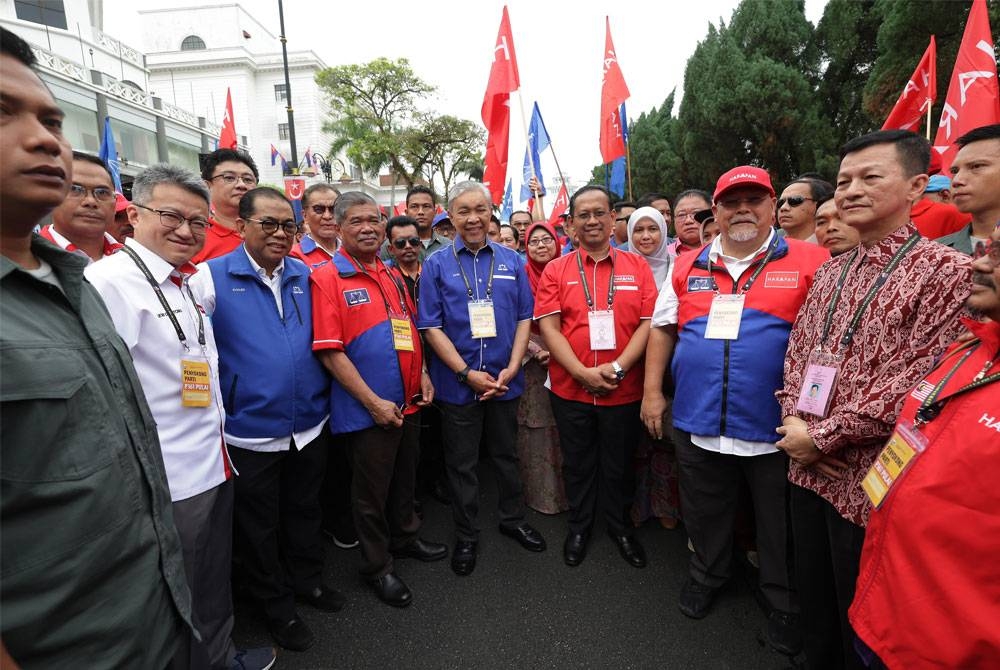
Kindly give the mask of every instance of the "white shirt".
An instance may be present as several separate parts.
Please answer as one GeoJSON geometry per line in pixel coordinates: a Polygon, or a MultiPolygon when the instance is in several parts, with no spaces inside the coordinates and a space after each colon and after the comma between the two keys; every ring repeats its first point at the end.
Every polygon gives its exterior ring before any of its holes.
{"type": "MultiPolygon", "coordinates": [[[[691,435],[692,443],[701,448],[716,452],[741,456],[753,456],[777,452],[773,442],[757,442],[722,436],[691,435]]],[[[764,252],[771,243],[775,234],[773,229],[763,244],[746,257],[738,258],[725,255],[722,250],[721,236],[714,239],[709,250],[709,258],[713,264],[718,264],[720,259],[725,263],[725,267],[735,282],[741,277],[757,255],[764,252]]],[[[664,282],[657,299],[652,319],[652,327],[658,327],[677,324],[679,301],[671,280],[668,276],[668,281],[664,282]]]]}
{"type": "Polygon", "coordinates": [[[120,251],[87,267],[84,274],[103,297],[117,330],[132,354],[139,379],[155,420],[172,500],[183,500],[218,486],[229,477],[231,468],[223,439],[224,411],[219,385],[217,348],[210,320],[203,317],[205,346],[198,344],[198,308],[184,291],[172,281],[171,277],[188,278],[168,263],[133,239],[128,239],[125,244],[135,251],[144,262],[163,293],[186,337],[187,349],[181,342],[154,291],[137,265],[127,253],[120,251]],[[204,357],[209,363],[212,403],[207,407],[182,407],[181,360],[186,357],[204,357]]]}
{"type": "MultiPolygon", "coordinates": [[[[86,259],[90,265],[96,262],[84,251],[78,248],[71,241],[56,230],[52,224],[48,224],[48,231],[51,236],[53,241],[62,249],[80,256],[86,259]]],[[[105,231],[103,243],[105,247],[117,245],[119,244],[117,240],[105,231]]]]}
{"type": "MultiPolygon", "coordinates": [[[[329,416],[327,415],[319,424],[289,436],[250,438],[240,437],[225,433],[225,440],[229,445],[257,452],[268,452],[289,451],[292,441],[299,451],[319,436],[329,416]]],[[[198,272],[191,277],[190,285],[195,296],[210,318],[214,313],[217,303],[217,296],[211,270],[205,262],[198,265],[198,272]]],[[[283,315],[281,296],[281,279],[284,268],[284,258],[275,269],[272,277],[268,277],[265,269],[258,265],[243,245],[242,247],[259,278],[270,290],[274,296],[279,314],[283,315]]]]}

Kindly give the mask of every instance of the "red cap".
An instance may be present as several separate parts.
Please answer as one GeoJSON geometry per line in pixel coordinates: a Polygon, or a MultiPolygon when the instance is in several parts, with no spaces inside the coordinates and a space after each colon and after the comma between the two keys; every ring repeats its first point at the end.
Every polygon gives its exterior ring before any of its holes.
{"type": "Polygon", "coordinates": [[[125,210],[131,203],[120,193],[115,192],[115,215],[125,210]]]}
{"type": "Polygon", "coordinates": [[[724,173],[719,179],[712,199],[716,201],[727,191],[735,187],[751,185],[764,187],[773,198],[775,194],[768,172],[762,168],[751,166],[738,166],[724,173]]]}
{"type": "Polygon", "coordinates": [[[930,157],[927,174],[931,176],[940,173],[942,169],[941,155],[937,150],[932,147],[930,154],[930,157]]]}

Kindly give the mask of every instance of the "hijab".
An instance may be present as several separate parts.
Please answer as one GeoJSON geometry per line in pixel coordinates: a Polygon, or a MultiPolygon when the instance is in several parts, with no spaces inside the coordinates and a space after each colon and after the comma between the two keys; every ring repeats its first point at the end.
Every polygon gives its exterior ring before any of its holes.
{"type": "Polygon", "coordinates": [[[532,293],[534,294],[543,271],[548,262],[561,255],[561,249],[559,241],[559,237],[552,226],[547,222],[541,221],[531,223],[526,230],[525,241],[526,252],[528,249],[528,244],[534,231],[541,228],[553,238],[555,247],[555,254],[552,259],[543,263],[536,261],[531,258],[530,253],[527,254],[527,274],[532,293]]]}
{"type": "Polygon", "coordinates": [[[646,206],[636,209],[630,216],[627,226],[627,236],[631,251],[644,258],[650,266],[656,281],[657,290],[667,278],[671,265],[672,260],[668,250],[669,242],[667,227],[662,214],[653,207],[646,206]],[[632,242],[633,231],[639,220],[647,218],[653,220],[659,228],[661,237],[659,245],[652,254],[648,255],[641,253],[632,242]]]}

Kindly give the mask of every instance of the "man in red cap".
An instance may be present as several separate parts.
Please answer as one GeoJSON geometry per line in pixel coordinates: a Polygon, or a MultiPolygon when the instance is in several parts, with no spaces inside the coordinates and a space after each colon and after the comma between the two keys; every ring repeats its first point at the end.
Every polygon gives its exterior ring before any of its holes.
{"type": "Polygon", "coordinates": [[[127,209],[131,203],[123,194],[115,192],[115,211],[113,220],[107,228],[106,232],[112,236],[119,243],[124,244],[125,239],[134,236],[134,229],[128,217],[127,209]]]}

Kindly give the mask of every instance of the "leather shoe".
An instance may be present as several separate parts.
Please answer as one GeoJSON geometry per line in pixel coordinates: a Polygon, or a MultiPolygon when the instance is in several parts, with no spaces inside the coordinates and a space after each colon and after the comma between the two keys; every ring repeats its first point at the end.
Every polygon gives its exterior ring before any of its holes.
{"type": "Polygon", "coordinates": [[[380,600],[394,607],[407,607],[412,601],[412,594],[410,590],[402,580],[394,573],[390,572],[380,577],[372,579],[369,582],[373,590],[380,600]]]}
{"type": "Polygon", "coordinates": [[[393,556],[397,558],[414,558],[426,562],[431,562],[443,559],[447,556],[448,552],[446,545],[427,541],[420,538],[416,538],[407,544],[399,548],[392,551],[393,556]]]}
{"type": "Polygon", "coordinates": [[[470,540],[457,540],[452,554],[451,567],[457,576],[466,576],[472,573],[476,565],[477,547],[477,542],[470,540]]]}
{"type": "Polygon", "coordinates": [[[695,619],[703,619],[708,613],[718,591],[719,590],[700,583],[689,577],[681,592],[678,603],[680,611],[686,616],[695,619]]]}
{"type": "Polygon", "coordinates": [[[313,633],[300,617],[296,616],[289,621],[269,620],[267,624],[269,633],[276,643],[283,648],[293,651],[304,651],[312,646],[315,640],[313,633]]]}
{"type": "Polygon", "coordinates": [[[341,610],[345,603],[345,597],[339,592],[321,583],[320,585],[307,592],[298,594],[299,599],[317,609],[326,612],[337,612],[341,610]]]}
{"type": "Polygon", "coordinates": [[[502,534],[514,539],[524,548],[533,552],[543,552],[546,548],[546,542],[540,533],[526,522],[519,526],[513,527],[507,527],[502,525],[498,528],[502,534]]]}
{"type": "Polygon", "coordinates": [[[802,634],[799,625],[799,614],[777,610],[773,610],[768,618],[767,631],[768,640],[772,648],[779,652],[788,656],[795,656],[802,650],[803,644],[802,634]]]}
{"type": "Polygon", "coordinates": [[[609,536],[616,544],[621,555],[627,563],[636,568],[644,568],[646,565],[646,555],[644,549],[635,536],[629,535],[619,535],[609,532],[609,536]]]}
{"type": "Polygon", "coordinates": [[[589,537],[587,533],[570,533],[567,537],[564,543],[564,561],[568,566],[575,567],[585,559],[589,537]]]}

